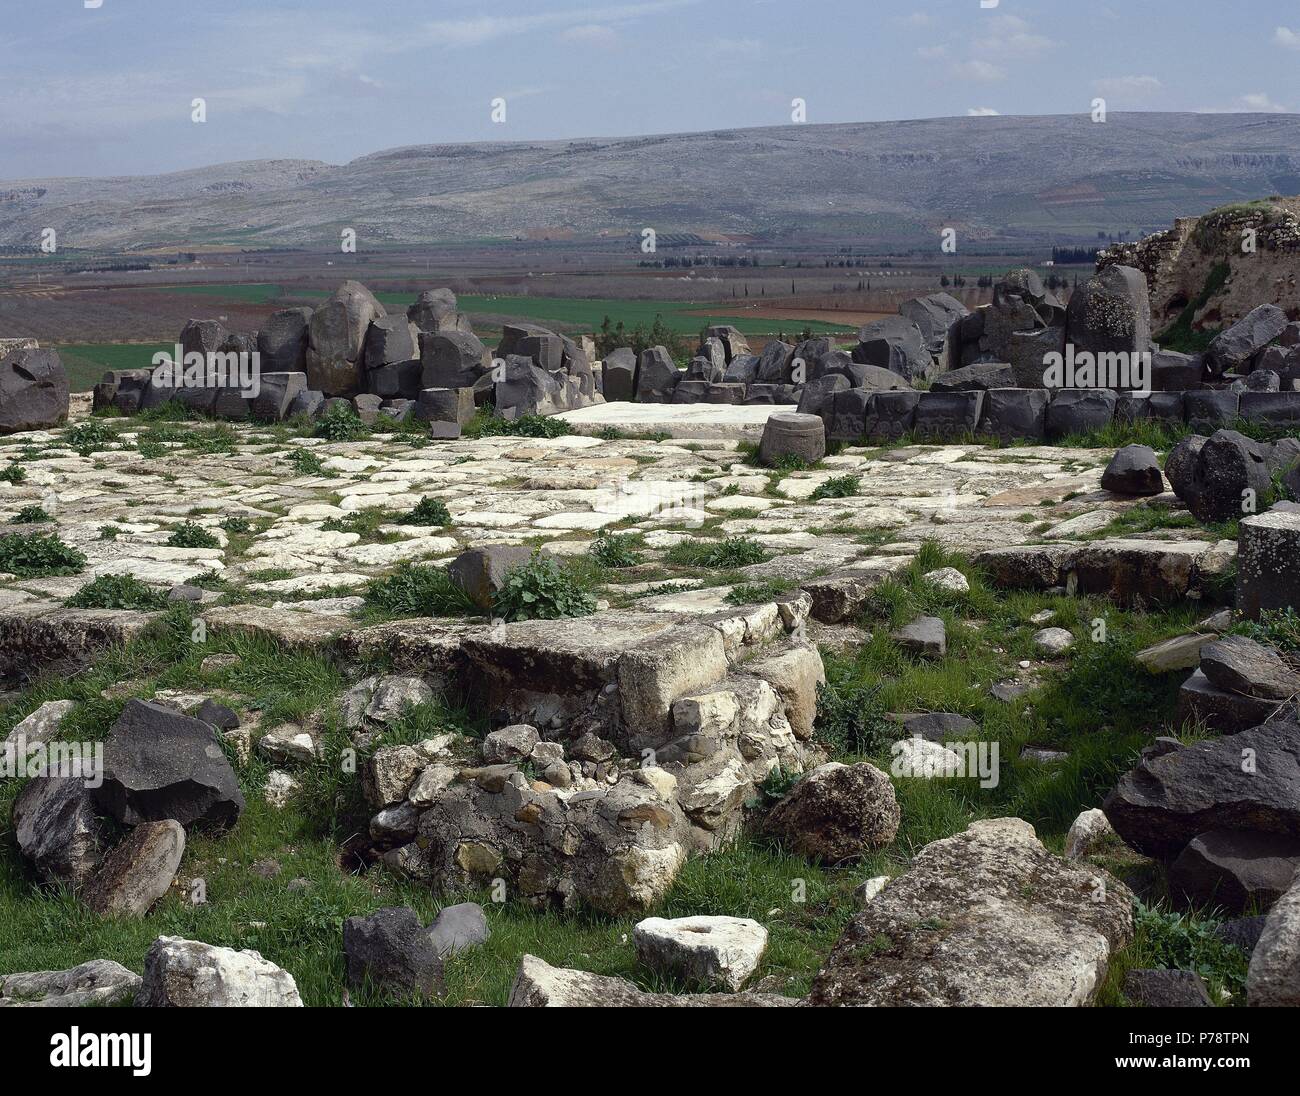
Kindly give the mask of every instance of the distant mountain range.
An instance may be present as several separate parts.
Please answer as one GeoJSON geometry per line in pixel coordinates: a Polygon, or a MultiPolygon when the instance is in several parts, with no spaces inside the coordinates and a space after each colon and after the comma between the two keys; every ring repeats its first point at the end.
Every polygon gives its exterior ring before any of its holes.
{"type": "Polygon", "coordinates": [[[872,241],[892,247],[934,243],[944,226],[958,229],[958,246],[1093,241],[1099,232],[1146,232],[1223,204],[1300,191],[1300,115],[1114,114],[1100,125],[1085,115],[959,118],[861,124],[805,125],[615,139],[415,146],[371,154],[341,166],[297,159],[240,162],[157,176],[0,181],[0,246],[35,246],[43,228],[54,227],[64,248],[137,248],[231,244],[249,247],[338,246],[342,229],[355,228],[362,246],[502,238],[637,237],[646,226],[660,234],[743,240],[872,241]]]}

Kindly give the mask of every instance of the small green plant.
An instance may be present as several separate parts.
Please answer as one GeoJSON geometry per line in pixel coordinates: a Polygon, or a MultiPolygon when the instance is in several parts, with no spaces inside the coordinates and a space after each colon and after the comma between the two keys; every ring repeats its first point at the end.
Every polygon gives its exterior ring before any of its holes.
{"type": "Polygon", "coordinates": [[[814,728],[817,735],[836,753],[874,754],[889,741],[891,726],[886,717],[886,709],[881,699],[879,683],[870,683],[855,677],[849,672],[829,667],[827,681],[817,687],[817,714],[814,728]]]}
{"type": "Polygon", "coordinates": [[[829,479],[817,487],[811,496],[813,500],[831,499],[851,497],[858,494],[861,484],[861,478],[856,475],[846,475],[829,479]]]}
{"type": "Polygon", "coordinates": [[[604,533],[593,541],[589,548],[589,555],[597,563],[602,566],[616,569],[637,566],[643,557],[635,550],[643,544],[643,537],[637,533],[619,534],[604,533]]]}
{"type": "Polygon", "coordinates": [[[495,416],[484,416],[477,418],[467,425],[466,432],[470,436],[514,436],[534,438],[554,438],[571,434],[572,430],[568,423],[559,418],[537,415],[523,415],[516,419],[508,420],[495,416]]]}
{"type": "Polygon", "coordinates": [[[225,519],[221,522],[221,528],[228,534],[241,535],[250,533],[252,530],[252,524],[247,518],[240,516],[232,516],[225,519]]]}
{"type": "Polygon", "coordinates": [[[322,524],[322,529],[326,531],[358,534],[365,543],[390,542],[401,538],[395,533],[382,531],[382,526],[390,524],[394,521],[394,515],[384,507],[368,507],[368,508],[347,513],[343,517],[326,519],[322,524]]]}
{"type": "Polygon", "coordinates": [[[218,539],[204,527],[192,522],[184,522],[174,528],[166,543],[169,547],[214,549],[220,547],[218,539]]]}
{"type": "Polygon", "coordinates": [[[621,429],[611,426],[605,426],[598,432],[597,437],[606,441],[616,441],[624,439],[626,435],[621,429]]]}
{"type": "Polygon", "coordinates": [[[768,773],[760,785],[756,785],[757,796],[746,803],[747,808],[757,810],[769,809],[789,794],[802,777],[801,773],[787,772],[778,765],[768,773]]]}
{"type": "Polygon", "coordinates": [[[66,603],[69,607],[90,609],[157,610],[165,608],[167,604],[166,596],[131,575],[103,575],[82,586],[66,603]]]}
{"type": "Polygon", "coordinates": [[[1280,610],[1263,610],[1259,621],[1242,621],[1231,630],[1236,634],[1240,634],[1292,656],[1300,656],[1300,615],[1292,608],[1288,607],[1280,610]]]}
{"type": "Polygon", "coordinates": [[[769,556],[758,543],[751,538],[738,536],[715,542],[694,540],[683,541],[669,549],[665,557],[668,563],[680,566],[731,569],[767,562],[769,556]]]}
{"type": "Polygon", "coordinates": [[[571,573],[551,557],[536,552],[529,561],[510,570],[505,577],[503,585],[494,598],[493,615],[507,621],[535,619],[552,619],[584,616],[595,612],[596,603],[594,598],[571,573]]]}
{"type": "Polygon", "coordinates": [[[36,524],[48,522],[52,520],[51,516],[39,505],[32,504],[22,507],[10,520],[10,524],[36,524]]]}
{"type": "Polygon", "coordinates": [[[101,527],[99,531],[98,539],[102,541],[115,541],[124,530],[114,525],[109,524],[101,527]]]}
{"type": "Polygon", "coordinates": [[[481,611],[467,593],[452,580],[446,569],[437,566],[417,564],[405,564],[388,577],[371,581],[364,597],[370,606],[385,613],[402,616],[448,616],[476,614],[481,611]]]}
{"type": "Polygon", "coordinates": [[[737,606],[754,605],[771,601],[795,588],[796,584],[792,581],[781,579],[770,579],[762,582],[741,584],[734,587],[725,599],[728,603],[737,606]]]}
{"type": "Polygon", "coordinates": [[[372,429],[364,423],[351,406],[341,403],[334,403],[317,421],[314,431],[315,437],[324,438],[332,442],[355,440],[369,436],[372,429]]]}
{"type": "Polygon", "coordinates": [[[446,504],[441,500],[423,496],[419,503],[406,514],[396,518],[396,524],[427,527],[444,527],[452,524],[452,519],[446,504]]]}
{"type": "Polygon", "coordinates": [[[136,446],[141,457],[145,459],[157,459],[166,455],[169,451],[168,447],[161,442],[150,439],[141,439],[136,446]]]}
{"type": "Polygon", "coordinates": [[[20,577],[40,577],[78,574],[85,568],[86,556],[51,534],[29,533],[0,537],[0,572],[7,572],[20,577]]]}
{"type": "Polygon", "coordinates": [[[1227,991],[1239,1000],[1243,997],[1248,963],[1246,954],[1217,935],[1218,922],[1212,919],[1200,919],[1185,913],[1177,913],[1137,901],[1135,905],[1135,939],[1131,946],[1140,956],[1142,966],[1158,969],[1189,970],[1198,974],[1216,991],[1227,991]]]}
{"type": "Polygon", "coordinates": [[[117,432],[103,422],[91,419],[79,423],[68,429],[64,436],[66,443],[81,456],[85,457],[96,451],[107,449],[116,440],[117,432]]]}
{"type": "Polygon", "coordinates": [[[0,481],[6,482],[12,485],[16,485],[23,482],[27,477],[26,469],[19,463],[14,463],[9,465],[0,472],[0,481]]]}
{"type": "Polygon", "coordinates": [[[325,475],[325,469],[319,456],[309,449],[297,447],[286,456],[285,460],[298,475],[325,475]]]}

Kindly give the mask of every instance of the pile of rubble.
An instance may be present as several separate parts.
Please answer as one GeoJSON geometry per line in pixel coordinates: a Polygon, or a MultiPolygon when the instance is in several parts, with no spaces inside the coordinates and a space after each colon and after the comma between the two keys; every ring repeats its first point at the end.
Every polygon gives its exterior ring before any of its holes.
{"type": "Polygon", "coordinates": [[[397,421],[416,419],[442,425],[437,436],[454,437],[480,406],[490,405],[505,419],[527,414],[552,414],[601,402],[587,346],[532,324],[507,324],[496,350],[491,352],[476,336],[450,289],[424,291],[403,315],[391,315],[366,287],[350,280],[317,309],[297,308],[274,312],[265,329],[252,334],[232,333],[216,320],[190,320],[182,331],[177,344],[185,368],[179,382],[165,371],[142,369],[110,371],[94,389],[94,409],[111,407],[129,415],[173,399],[193,410],[228,420],[278,421],[300,415],[316,418],[341,402],[371,425],[382,416],[397,421]],[[260,368],[255,383],[247,383],[254,353],[260,368]]]}

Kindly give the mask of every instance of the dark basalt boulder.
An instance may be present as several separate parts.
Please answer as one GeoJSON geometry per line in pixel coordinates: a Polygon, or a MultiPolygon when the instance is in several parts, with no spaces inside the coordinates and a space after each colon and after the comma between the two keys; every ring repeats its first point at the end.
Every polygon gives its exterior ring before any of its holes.
{"type": "Polygon", "coordinates": [[[1161,494],[1164,489],[1164,482],[1155,452],[1147,446],[1132,445],[1121,448],[1117,451],[1103,474],[1101,485],[1104,490],[1127,496],[1152,496],[1161,494]]]}
{"type": "Polygon", "coordinates": [[[105,771],[103,784],[95,793],[102,811],[125,825],[172,819],[187,827],[196,824],[224,828],[234,825],[246,805],[237,779],[211,725],[159,704],[131,699],[109,733],[104,754],[105,771]]]}
{"type": "Polygon", "coordinates": [[[1245,829],[1300,839],[1300,726],[1294,720],[1280,719],[1230,737],[1199,742],[1143,759],[1122,778],[1103,804],[1105,814],[1124,842],[1142,854],[1166,860],[1177,856],[1196,835],[1218,829],[1245,829]]]}
{"type": "Polygon", "coordinates": [[[58,354],[54,350],[19,349],[0,358],[0,434],[42,430],[54,427],[66,421],[69,405],[69,381],[58,354]]]}

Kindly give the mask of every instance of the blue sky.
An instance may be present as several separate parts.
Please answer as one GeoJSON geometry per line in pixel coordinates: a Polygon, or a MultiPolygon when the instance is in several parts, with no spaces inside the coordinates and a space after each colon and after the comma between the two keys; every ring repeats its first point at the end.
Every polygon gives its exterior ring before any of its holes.
{"type": "Polygon", "coordinates": [[[1106,96],[1110,110],[1300,111],[1300,4],[1295,0],[1108,0],[1001,0],[990,10],[975,0],[654,0],[585,4],[564,0],[98,0],[1,0],[0,45],[5,57],[5,92],[0,98],[0,177],[145,174],[253,158],[306,158],[338,163],[388,147],[436,142],[610,136],[789,123],[793,98],[806,99],[808,122],[869,121],[985,113],[1038,114],[1086,112],[1095,96],[1106,96]],[[208,121],[191,122],[191,101],[206,98],[208,121]],[[493,124],[490,103],[505,98],[506,124],[493,124]]]}

